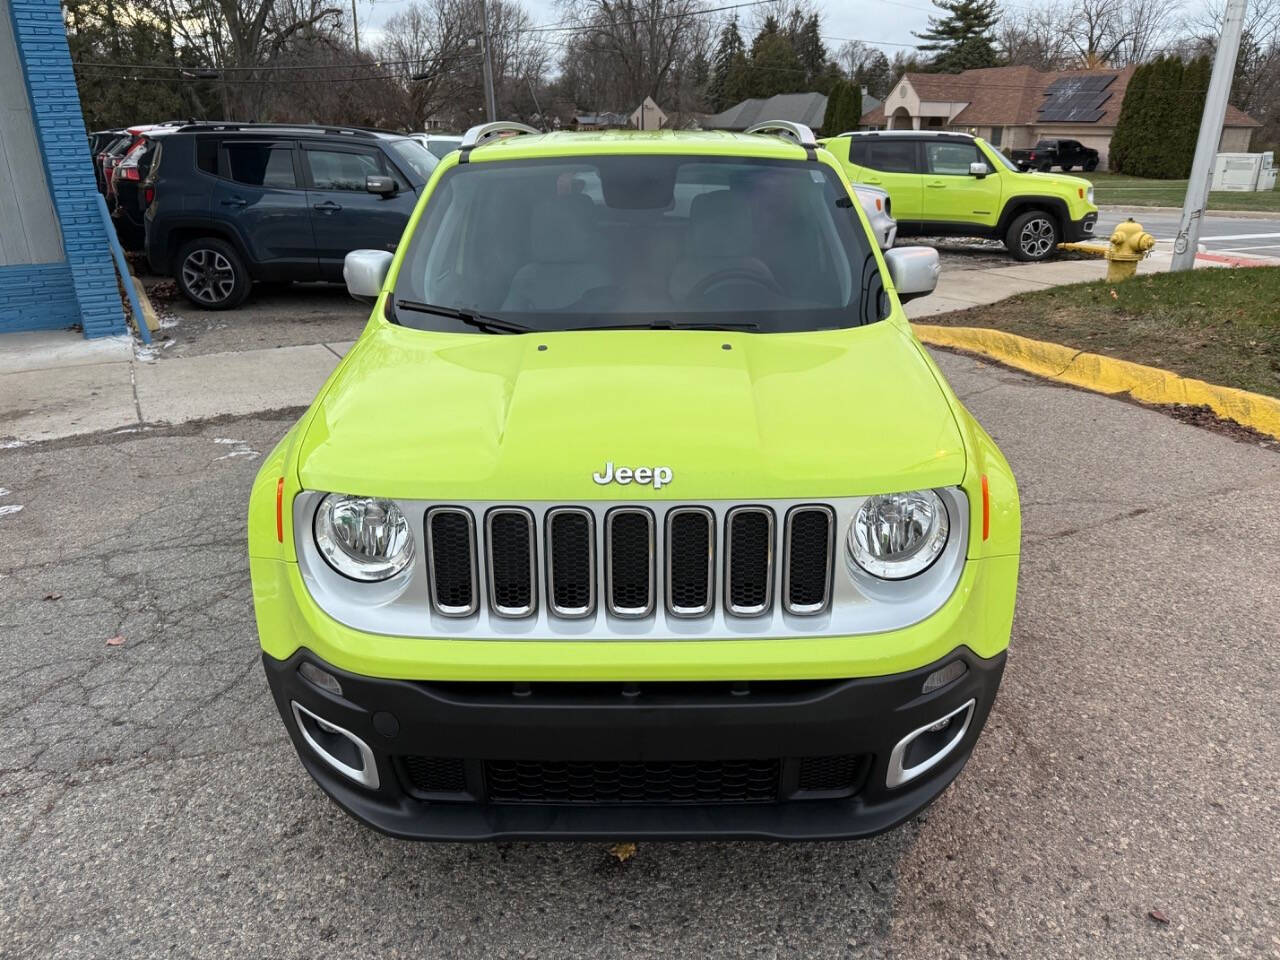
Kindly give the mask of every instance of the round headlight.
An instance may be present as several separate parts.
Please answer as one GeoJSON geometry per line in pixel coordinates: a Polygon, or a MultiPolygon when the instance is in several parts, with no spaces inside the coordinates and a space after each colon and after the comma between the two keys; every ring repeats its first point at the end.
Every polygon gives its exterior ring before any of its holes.
{"type": "Polygon", "coordinates": [[[931,489],[870,497],[858,510],[848,531],[847,550],[850,558],[865,571],[881,579],[898,580],[911,577],[928,569],[941,553],[947,541],[949,530],[949,517],[943,500],[931,489]]]}
{"type": "Polygon", "coordinates": [[[414,554],[413,536],[408,521],[395,503],[389,500],[336,494],[324,497],[317,510],[314,523],[315,541],[320,552],[334,570],[350,578],[366,582],[386,580],[402,571],[412,562],[414,554]]]}

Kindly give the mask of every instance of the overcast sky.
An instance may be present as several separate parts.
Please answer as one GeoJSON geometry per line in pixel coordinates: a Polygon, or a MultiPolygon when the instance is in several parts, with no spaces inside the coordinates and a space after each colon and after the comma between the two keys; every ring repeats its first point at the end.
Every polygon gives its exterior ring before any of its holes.
{"type": "MultiPolygon", "coordinates": [[[[895,51],[915,47],[913,32],[925,30],[930,15],[938,13],[928,0],[827,0],[818,4],[823,14],[824,39],[833,54],[845,39],[855,38],[878,47],[891,57],[895,51]]],[[[374,37],[378,27],[412,0],[357,0],[362,33],[374,37]]],[[[520,0],[539,24],[548,25],[562,22],[567,18],[554,0],[520,0]]],[[[1222,0],[1190,0],[1186,3],[1172,0],[1167,5],[1177,17],[1177,11],[1222,6],[1222,0]]],[[[747,24],[752,23],[755,11],[747,7],[739,11],[740,18],[747,24]]],[[[1036,6],[1038,0],[1015,0],[1004,5],[1015,7],[1036,6]]],[[[727,6],[737,0],[706,0],[711,7],[727,6]]],[[[725,17],[731,15],[726,11],[712,16],[725,17]]]]}

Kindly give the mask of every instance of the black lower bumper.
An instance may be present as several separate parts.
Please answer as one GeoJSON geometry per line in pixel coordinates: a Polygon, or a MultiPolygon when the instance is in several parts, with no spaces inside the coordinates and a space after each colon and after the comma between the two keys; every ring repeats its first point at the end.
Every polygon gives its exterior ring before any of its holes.
{"type": "Polygon", "coordinates": [[[812,681],[620,683],[441,683],[377,679],[344,673],[302,650],[285,662],[263,656],[270,688],[304,766],[337,803],[369,826],[398,837],[429,840],[610,838],[637,839],[749,838],[809,840],[868,836],[894,827],[926,806],[956,777],[971,752],[996,695],[1006,656],[982,660],[963,647],[934,664],[908,673],[876,678],[812,681]],[[920,767],[941,744],[955,742],[933,766],[894,788],[888,784],[895,745],[952,713],[947,729],[922,736],[909,750],[909,766],[920,767]],[[364,787],[332,766],[307,739],[312,733],[356,769],[370,763],[376,772],[377,788],[364,787]],[[323,690],[298,672],[306,660],[326,670],[341,683],[341,696],[323,690]],[[966,670],[945,686],[923,693],[925,678],[958,660],[966,670]],[[301,729],[298,718],[312,726],[317,718],[364,741],[368,754],[321,728],[301,729]]]}
{"type": "Polygon", "coordinates": [[[1093,238],[1098,216],[1096,212],[1087,214],[1079,220],[1067,221],[1064,225],[1064,242],[1079,242],[1093,238]]]}

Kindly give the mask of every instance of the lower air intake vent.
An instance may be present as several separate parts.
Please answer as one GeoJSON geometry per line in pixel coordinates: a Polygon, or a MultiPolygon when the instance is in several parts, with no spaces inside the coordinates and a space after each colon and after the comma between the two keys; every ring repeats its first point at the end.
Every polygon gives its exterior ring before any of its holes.
{"type": "Polygon", "coordinates": [[[403,758],[405,779],[408,786],[417,793],[462,793],[466,791],[465,774],[465,761],[461,759],[424,756],[407,756],[403,758]]]}
{"type": "Polygon", "coordinates": [[[778,801],[780,760],[757,760],[650,762],[601,762],[485,761],[484,771],[488,800],[499,803],[605,804],[668,805],[674,804],[767,803],[778,801]]]}

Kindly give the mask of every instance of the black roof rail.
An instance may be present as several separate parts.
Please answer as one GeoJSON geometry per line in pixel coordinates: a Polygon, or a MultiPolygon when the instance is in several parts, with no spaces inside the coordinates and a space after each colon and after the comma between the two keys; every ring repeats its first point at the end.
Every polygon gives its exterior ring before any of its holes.
{"type": "Polygon", "coordinates": [[[210,131],[214,132],[261,131],[287,131],[352,136],[373,139],[379,136],[400,136],[396,132],[375,128],[340,125],[326,125],[280,122],[258,122],[246,123],[215,121],[200,121],[185,124],[178,129],[187,132],[210,131]]]}

